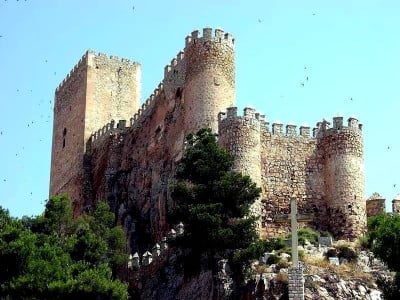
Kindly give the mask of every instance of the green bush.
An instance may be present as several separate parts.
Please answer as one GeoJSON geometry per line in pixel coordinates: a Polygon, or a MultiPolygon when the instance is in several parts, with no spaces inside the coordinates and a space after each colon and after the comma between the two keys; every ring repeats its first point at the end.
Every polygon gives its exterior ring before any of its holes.
{"type": "Polygon", "coordinates": [[[358,239],[358,244],[361,249],[368,249],[370,247],[369,242],[368,236],[366,235],[363,236],[358,239]]]}
{"type": "Polygon", "coordinates": [[[338,251],[338,255],[339,259],[345,259],[349,262],[353,262],[358,259],[358,255],[355,251],[355,250],[347,246],[339,246],[335,249],[338,251]]]}
{"type": "MultiPolygon", "coordinates": [[[[309,228],[305,227],[307,228],[302,228],[298,230],[298,243],[303,246],[305,245],[306,241],[308,241],[312,244],[316,246],[318,246],[318,238],[320,237],[320,233],[310,228],[309,228]]],[[[289,234],[286,238],[286,240],[291,240],[291,234],[289,234]]]]}
{"type": "Polygon", "coordinates": [[[378,278],[377,283],[379,288],[382,290],[383,294],[383,298],[386,300],[396,300],[400,299],[400,273],[398,272],[397,271],[393,280],[385,278],[378,278]]]}
{"type": "Polygon", "coordinates": [[[273,254],[269,256],[266,262],[269,265],[276,264],[280,261],[280,257],[276,256],[278,255],[273,254]]]}
{"type": "Polygon", "coordinates": [[[298,253],[299,260],[302,260],[303,261],[305,257],[305,252],[303,250],[299,250],[298,253]]]}
{"type": "Polygon", "coordinates": [[[388,267],[393,271],[400,272],[400,215],[387,215],[382,213],[377,216],[368,218],[368,232],[367,236],[369,245],[373,253],[380,259],[387,264],[388,267]]]}
{"type": "Polygon", "coordinates": [[[128,299],[127,284],[115,279],[115,274],[127,261],[125,236],[121,227],[115,226],[113,214],[107,204],[101,202],[96,206],[94,215],[84,215],[74,219],[69,199],[65,196],[55,196],[48,201],[43,215],[33,218],[26,218],[18,219],[10,217],[8,212],[0,207],[0,299],[117,299],[128,299]],[[113,222],[103,223],[104,219],[109,219],[113,222]]]}
{"type": "Polygon", "coordinates": [[[304,246],[307,239],[312,245],[318,246],[318,239],[320,235],[318,232],[310,228],[302,228],[298,230],[299,244],[303,245],[304,246]]]}

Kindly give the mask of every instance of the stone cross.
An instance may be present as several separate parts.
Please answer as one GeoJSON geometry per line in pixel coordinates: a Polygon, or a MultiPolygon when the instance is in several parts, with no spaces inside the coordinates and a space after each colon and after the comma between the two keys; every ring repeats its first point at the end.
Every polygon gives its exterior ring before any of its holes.
{"type": "Polygon", "coordinates": [[[290,201],[290,205],[291,209],[290,215],[277,216],[275,219],[276,222],[288,222],[290,217],[292,241],[292,266],[288,270],[288,282],[289,300],[304,300],[304,283],[303,270],[301,266],[299,266],[298,253],[298,222],[305,221],[312,221],[312,215],[298,215],[297,210],[297,201],[293,196],[290,201]]]}
{"type": "Polygon", "coordinates": [[[293,196],[290,201],[290,206],[291,210],[289,215],[279,215],[275,216],[274,221],[280,223],[285,223],[290,221],[291,225],[291,232],[292,240],[291,238],[292,254],[292,266],[297,268],[299,264],[298,261],[298,222],[308,222],[312,220],[312,215],[301,215],[297,213],[297,201],[293,196]]]}
{"type": "Polygon", "coordinates": [[[292,245],[292,266],[294,267],[298,267],[298,233],[297,212],[297,203],[296,201],[293,197],[290,201],[291,211],[291,225],[292,245]]]}

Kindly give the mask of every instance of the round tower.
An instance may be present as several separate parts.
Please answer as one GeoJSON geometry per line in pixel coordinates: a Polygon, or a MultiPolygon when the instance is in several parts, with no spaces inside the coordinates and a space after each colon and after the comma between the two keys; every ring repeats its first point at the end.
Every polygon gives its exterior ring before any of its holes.
{"type": "MultiPolygon", "coordinates": [[[[264,116],[260,116],[253,108],[245,108],[243,116],[237,116],[237,107],[227,108],[227,114],[221,113],[218,116],[219,120],[218,125],[219,123],[218,133],[219,131],[218,143],[230,153],[234,158],[234,170],[248,176],[260,187],[261,185],[261,128],[265,122],[264,120],[264,116]]],[[[261,210],[261,205],[259,201],[256,201],[252,208],[253,213],[260,214],[261,210]]]]}
{"type": "Polygon", "coordinates": [[[231,34],[225,33],[219,29],[215,29],[214,34],[211,28],[204,28],[201,37],[198,30],[192,32],[191,36],[186,37],[184,55],[186,62],[185,84],[183,92],[184,96],[185,122],[185,133],[195,132],[201,128],[211,128],[213,132],[217,132],[218,126],[218,113],[234,104],[235,92],[234,40],[231,34]]]}
{"type": "Polygon", "coordinates": [[[325,174],[326,198],[330,230],[336,238],[340,238],[353,240],[359,237],[365,231],[366,221],[366,208],[364,182],[363,144],[361,126],[356,118],[350,116],[347,126],[343,126],[343,117],[335,117],[333,121],[333,128],[329,128],[329,123],[326,121],[321,122],[317,135],[321,156],[324,161],[325,167],[325,174]]]}

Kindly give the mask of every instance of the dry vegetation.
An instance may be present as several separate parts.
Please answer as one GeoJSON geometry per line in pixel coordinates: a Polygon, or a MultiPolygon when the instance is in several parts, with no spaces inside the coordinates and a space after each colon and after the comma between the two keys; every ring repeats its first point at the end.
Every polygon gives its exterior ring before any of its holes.
{"type": "Polygon", "coordinates": [[[308,274],[313,275],[320,275],[328,270],[344,279],[351,279],[356,278],[363,279],[371,282],[372,278],[371,274],[364,272],[357,267],[356,263],[343,263],[338,266],[332,264],[325,258],[318,257],[318,258],[306,255],[304,261],[310,266],[319,267],[317,268],[310,268],[308,274]]]}

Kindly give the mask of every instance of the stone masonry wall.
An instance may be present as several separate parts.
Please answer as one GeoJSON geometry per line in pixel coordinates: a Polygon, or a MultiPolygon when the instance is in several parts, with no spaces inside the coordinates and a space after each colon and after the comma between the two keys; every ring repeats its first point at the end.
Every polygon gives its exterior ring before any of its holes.
{"type": "MultiPolygon", "coordinates": [[[[106,200],[110,203],[118,216],[118,220],[125,225],[128,235],[131,251],[140,251],[142,247],[146,247],[163,236],[168,229],[166,215],[169,208],[174,205],[171,201],[169,188],[176,170],[177,163],[182,158],[184,143],[184,138],[189,127],[195,132],[203,126],[212,127],[214,121],[211,115],[222,105],[226,95],[224,86],[216,86],[212,89],[208,89],[209,82],[203,87],[203,75],[197,77],[189,76],[191,84],[187,84],[188,48],[181,52],[165,67],[164,80],[126,124],[126,128],[115,129],[118,119],[114,125],[108,124],[92,136],[88,155],[90,159],[87,185],[88,199],[106,200]],[[188,96],[193,95],[191,88],[199,90],[200,87],[209,93],[207,103],[194,103],[186,100],[188,96]],[[200,115],[205,121],[201,125],[190,123],[200,115]],[[190,110],[191,114],[185,114],[190,110]]],[[[225,53],[226,41],[221,42],[213,38],[207,41],[214,50],[213,54],[219,58],[225,53]]],[[[193,48],[191,42],[186,39],[186,46],[193,48]]],[[[234,67],[232,58],[231,75],[234,67]]],[[[205,54],[202,59],[207,59],[205,54]]]]}
{"type": "Polygon", "coordinates": [[[81,198],[82,194],[81,181],[82,183],[82,176],[83,156],[85,144],[84,134],[85,118],[87,65],[87,57],[85,54],[67,77],[59,86],[56,90],[55,94],[53,131],[52,156],[50,182],[50,196],[59,193],[68,193],[71,200],[77,204],[81,198]]]}
{"type": "Polygon", "coordinates": [[[235,73],[233,39],[231,35],[216,28],[214,35],[211,28],[204,28],[202,37],[198,31],[192,32],[192,35],[186,38],[185,59],[186,57],[185,112],[186,133],[192,132],[200,128],[209,127],[216,133],[218,129],[218,123],[217,116],[219,112],[234,104],[235,94],[235,73]]]}
{"type": "Polygon", "coordinates": [[[75,204],[74,213],[79,214],[85,202],[81,200],[85,197],[82,183],[86,180],[83,175],[85,146],[87,141],[94,131],[100,128],[113,119],[125,119],[132,115],[139,108],[140,90],[140,65],[125,59],[120,59],[114,56],[109,57],[104,54],[87,51],[80,61],[56,90],[55,97],[53,134],[53,143],[51,171],[50,195],[67,193],[75,204]]]}
{"type": "Polygon", "coordinates": [[[303,271],[301,267],[290,267],[288,270],[288,284],[289,300],[304,300],[304,280],[303,271]]]}
{"type": "Polygon", "coordinates": [[[366,211],[367,217],[374,216],[375,216],[382,212],[385,212],[385,199],[377,199],[373,200],[370,200],[366,201],[366,211]]]}
{"type": "Polygon", "coordinates": [[[250,176],[262,189],[261,197],[256,203],[255,208],[261,217],[261,228],[260,232],[262,237],[274,236],[289,233],[289,222],[283,222],[283,217],[291,212],[289,202],[292,197],[297,198],[299,214],[303,216],[300,225],[333,232],[336,237],[354,239],[363,232],[365,223],[364,180],[363,168],[361,131],[354,119],[350,119],[348,128],[341,123],[342,118],[334,118],[334,127],[330,129],[327,121],[319,122],[313,132],[313,137],[310,137],[310,127],[301,125],[298,135],[296,125],[288,124],[284,133],[282,124],[276,123],[272,124],[272,131],[269,130],[265,117],[261,116],[252,109],[246,108],[243,117],[237,116],[236,107],[227,108],[226,116],[220,113],[219,141],[222,146],[229,150],[235,159],[235,170],[250,176]]]}
{"type": "Polygon", "coordinates": [[[136,62],[132,62],[126,59],[121,59],[115,56],[108,56],[104,54],[88,51],[87,58],[88,61],[87,66],[88,70],[87,87],[85,135],[85,142],[93,132],[112,120],[128,120],[139,108],[141,85],[141,65],[136,62]]]}
{"type": "Polygon", "coordinates": [[[331,222],[330,230],[337,238],[347,238],[354,239],[358,237],[365,231],[366,221],[366,211],[364,183],[363,145],[361,128],[358,124],[358,120],[354,118],[349,118],[347,127],[343,127],[343,118],[335,118],[333,128],[327,129],[323,123],[318,133],[319,145],[319,150],[323,153],[325,160],[325,174],[328,216],[331,222]]]}
{"type": "Polygon", "coordinates": [[[342,118],[334,118],[334,126],[330,129],[328,121],[319,122],[311,138],[309,126],[301,126],[299,135],[295,125],[288,124],[284,133],[282,123],[273,123],[271,132],[264,117],[252,109],[246,108],[243,116],[237,116],[237,109],[232,107],[234,99],[234,56],[232,36],[221,31],[204,28],[202,37],[196,30],[186,40],[186,47],[165,67],[164,78],[148,99],[138,108],[140,65],[115,58],[88,52],[68,80],[57,89],[53,145],[51,193],[62,191],[68,192],[74,200],[80,200],[74,205],[76,214],[100,199],[108,201],[114,210],[118,221],[125,226],[131,251],[141,251],[161,238],[168,231],[167,212],[174,205],[170,196],[170,188],[178,164],[183,154],[185,134],[209,126],[215,131],[219,130],[219,143],[228,149],[235,157],[235,169],[251,177],[262,189],[261,197],[253,208],[260,214],[261,237],[266,237],[288,232],[289,223],[278,222],[277,216],[289,213],[289,200],[293,195],[298,201],[298,212],[310,216],[309,226],[323,230],[330,230],[338,237],[353,238],[362,232],[365,224],[364,182],[361,129],[356,119],[351,118],[347,127],[343,126],[342,118]],[[66,148],[71,137],[74,143],[68,151],[60,152],[61,134],[63,126],[72,126],[68,128],[66,148]],[[218,114],[228,107],[226,115],[218,114]]]}
{"type": "Polygon", "coordinates": [[[276,216],[290,213],[290,197],[295,196],[298,201],[298,213],[312,215],[312,222],[306,225],[316,228],[327,230],[328,226],[326,215],[325,192],[325,187],[323,175],[323,165],[321,156],[316,150],[316,140],[309,136],[309,130],[301,130],[302,135],[297,135],[295,125],[288,125],[285,132],[282,132],[282,124],[274,123],[272,132],[268,130],[262,131],[262,153],[261,157],[262,175],[262,210],[261,212],[263,232],[263,236],[270,236],[288,233],[290,224],[277,222],[276,216]]]}

